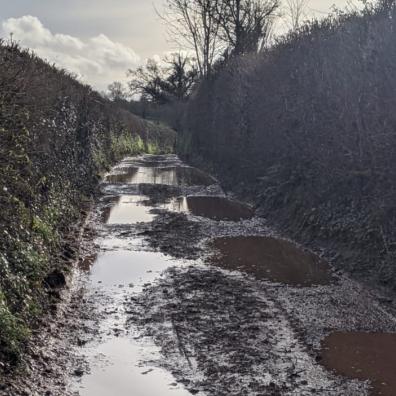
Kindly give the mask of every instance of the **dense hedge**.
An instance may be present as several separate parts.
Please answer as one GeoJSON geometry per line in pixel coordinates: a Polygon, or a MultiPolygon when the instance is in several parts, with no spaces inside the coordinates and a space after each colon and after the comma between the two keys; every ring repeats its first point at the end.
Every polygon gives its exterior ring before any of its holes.
{"type": "Polygon", "coordinates": [[[79,221],[82,202],[91,196],[102,172],[113,162],[125,155],[146,151],[155,152],[173,150],[175,135],[171,130],[144,121],[102,98],[88,86],[84,86],[66,72],[53,67],[29,52],[20,50],[15,44],[0,43],[0,365],[16,363],[31,327],[47,306],[48,298],[45,283],[48,274],[62,264],[56,257],[63,245],[63,239],[79,221]]]}
{"type": "Polygon", "coordinates": [[[390,285],[396,286],[396,166],[396,8],[393,1],[384,1],[374,6],[369,6],[362,12],[334,15],[323,21],[307,24],[298,31],[281,39],[265,53],[235,59],[211,79],[203,83],[190,102],[186,117],[184,132],[178,148],[182,154],[202,163],[210,163],[235,188],[253,192],[263,213],[294,236],[305,241],[314,240],[324,245],[332,244],[339,253],[338,262],[352,270],[390,285]]]}

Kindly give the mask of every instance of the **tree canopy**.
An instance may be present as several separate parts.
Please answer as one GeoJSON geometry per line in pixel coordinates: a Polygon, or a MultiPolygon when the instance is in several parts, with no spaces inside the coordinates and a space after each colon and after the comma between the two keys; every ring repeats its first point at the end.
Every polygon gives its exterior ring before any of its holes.
{"type": "Polygon", "coordinates": [[[142,99],[151,102],[158,104],[163,104],[175,101],[183,101],[188,98],[194,85],[198,77],[198,71],[194,60],[187,56],[181,53],[173,53],[160,61],[152,59],[148,60],[145,66],[140,67],[134,70],[129,69],[128,74],[130,79],[128,84],[132,95],[140,95],[142,99]]]}

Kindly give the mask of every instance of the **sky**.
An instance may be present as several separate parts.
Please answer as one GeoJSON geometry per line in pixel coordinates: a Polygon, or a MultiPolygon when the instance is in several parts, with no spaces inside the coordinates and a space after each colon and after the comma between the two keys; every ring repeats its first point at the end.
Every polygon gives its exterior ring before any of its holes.
{"type": "MultiPolygon", "coordinates": [[[[31,48],[40,56],[75,73],[81,80],[92,85],[96,89],[102,91],[113,81],[127,82],[126,72],[145,63],[147,58],[157,57],[178,49],[167,37],[166,28],[156,13],[155,9],[161,10],[165,0],[0,0],[0,37],[7,38],[12,34],[13,39],[25,47],[31,48]]],[[[329,12],[334,5],[342,9],[347,4],[347,0],[309,0],[307,11],[309,15],[322,16],[329,12]]]]}

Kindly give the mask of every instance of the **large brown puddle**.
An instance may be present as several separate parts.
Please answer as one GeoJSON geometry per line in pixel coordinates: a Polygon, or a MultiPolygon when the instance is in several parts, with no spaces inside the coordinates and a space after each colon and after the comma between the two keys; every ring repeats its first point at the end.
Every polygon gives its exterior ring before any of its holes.
{"type": "Polygon", "coordinates": [[[331,273],[328,265],[317,256],[311,253],[303,251],[293,244],[287,241],[268,237],[258,237],[253,236],[249,237],[216,238],[212,245],[219,253],[211,257],[211,263],[230,270],[236,270],[252,274],[259,279],[267,279],[276,282],[286,283],[292,285],[307,286],[328,284],[331,280],[331,273]]]}
{"type": "Polygon", "coordinates": [[[106,181],[110,183],[137,184],[159,184],[177,186],[188,186],[199,185],[208,186],[216,183],[215,179],[198,169],[190,167],[122,167],[118,169],[118,173],[113,173],[106,176],[106,181]]]}
{"type": "Polygon", "coordinates": [[[236,201],[230,200],[224,197],[208,196],[190,196],[188,197],[182,197],[173,199],[169,203],[164,205],[165,208],[171,210],[181,212],[188,212],[196,216],[200,216],[214,220],[233,221],[237,221],[245,219],[249,219],[254,216],[254,212],[251,208],[236,201]]]}
{"type": "Polygon", "coordinates": [[[361,380],[370,380],[373,386],[372,395],[392,396],[396,396],[396,334],[384,333],[370,333],[350,332],[348,333],[338,332],[332,334],[325,339],[322,344],[323,350],[323,363],[325,367],[336,372],[337,374],[361,380]]]}

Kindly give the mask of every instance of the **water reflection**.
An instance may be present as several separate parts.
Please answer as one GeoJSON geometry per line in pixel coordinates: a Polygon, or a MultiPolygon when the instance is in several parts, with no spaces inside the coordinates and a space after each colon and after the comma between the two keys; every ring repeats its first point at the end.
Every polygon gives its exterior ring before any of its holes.
{"type": "Polygon", "coordinates": [[[245,219],[249,219],[254,216],[254,212],[251,208],[236,201],[230,200],[224,197],[210,196],[190,196],[188,197],[180,197],[172,199],[167,203],[162,205],[163,208],[170,211],[181,212],[188,212],[196,216],[208,218],[213,220],[232,221],[237,221],[245,219]]]}
{"type": "Polygon", "coordinates": [[[170,260],[161,253],[140,251],[120,250],[101,252],[96,256],[88,257],[83,269],[88,272],[88,278],[90,288],[94,295],[98,292],[105,297],[107,314],[106,320],[102,320],[100,334],[107,335],[100,339],[98,344],[88,344],[82,348],[90,366],[90,372],[85,374],[75,385],[80,396],[107,396],[111,395],[124,396],[134,395],[139,396],[186,396],[191,395],[186,389],[176,383],[172,375],[163,369],[143,363],[159,357],[161,352],[152,342],[146,339],[135,338],[122,332],[126,319],[123,303],[126,294],[141,292],[146,285],[156,279],[165,269],[180,263],[170,260]]]}
{"type": "Polygon", "coordinates": [[[123,184],[130,183],[130,179],[131,181],[137,173],[138,173],[139,169],[138,167],[126,167],[117,171],[117,173],[110,173],[110,174],[106,176],[105,181],[109,183],[119,183],[123,184]]]}
{"type": "Polygon", "coordinates": [[[215,183],[216,181],[209,175],[195,168],[189,167],[121,167],[116,173],[107,175],[105,181],[111,183],[136,184],[159,184],[177,186],[187,186],[200,185],[207,186],[215,183]]]}
{"type": "Polygon", "coordinates": [[[93,359],[97,362],[92,368],[91,374],[83,377],[79,393],[82,396],[160,396],[191,396],[190,393],[176,384],[172,376],[164,370],[152,367],[140,367],[137,357],[144,355],[155,354],[159,353],[158,349],[152,345],[141,345],[133,341],[123,337],[111,339],[94,350],[86,349],[85,353],[90,354],[94,354],[93,359]],[[105,362],[111,356],[111,364],[105,362]]]}
{"type": "Polygon", "coordinates": [[[111,205],[105,208],[103,214],[104,214],[103,219],[105,223],[110,225],[115,224],[131,224],[139,222],[148,222],[153,221],[154,215],[150,213],[150,208],[144,204],[147,197],[136,195],[122,195],[112,200],[111,205]]]}
{"type": "Polygon", "coordinates": [[[155,252],[118,250],[114,251],[103,252],[98,255],[91,269],[90,280],[94,284],[100,282],[103,287],[110,287],[117,286],[121,284],[128,286],[131,282],[134,286],[134,291],[139,291],[144,283],[154,280],[159,274],[170,266],[175,264],[160,253],[155,252]]]}
{"type": "Polygon", "coordinates": [[[210,259],[211,263],[227,269],[236,270],[252,274],[259,279],[267,279],[272,281],[295,285],[308,286],[322,284],[328,284],[331,280],[331,273],[328,265],[317,256],[311,253],[302,250],[293,244],[287,241],[268,237],[234,237],[230,238],[216,238],[211,246],[219,253],[210,259]]]}

